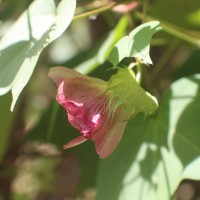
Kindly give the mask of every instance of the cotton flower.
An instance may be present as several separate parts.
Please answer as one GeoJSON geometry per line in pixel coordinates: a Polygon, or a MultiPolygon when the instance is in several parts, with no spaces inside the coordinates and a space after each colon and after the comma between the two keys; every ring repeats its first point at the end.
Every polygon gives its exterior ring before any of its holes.
{"type": "Polygon", "coordinates": [[[64,145],[65,149],[78,145],[89,139],[94,141],[97,154],[102,158],[108,157],[113,151],[120,141],[123,134],[129,118],[139,112],[144,112],[147,114],[153,113],[157,107],[157,104],[151,96],[146,94],[144,90],[136,83],[133,72],[127,68],[120,68],[117,74],[112,76],[108,82],[95,78],[83,75],[75,70],[63,67],[55,67],[50,69],[49,75],[54,81],[58,87],[56,99],[62,106],[66,110],[69,123],[81,133],[81,135],[64,145]],[[145,106],[143,103],[145,100],[145,106]]]}

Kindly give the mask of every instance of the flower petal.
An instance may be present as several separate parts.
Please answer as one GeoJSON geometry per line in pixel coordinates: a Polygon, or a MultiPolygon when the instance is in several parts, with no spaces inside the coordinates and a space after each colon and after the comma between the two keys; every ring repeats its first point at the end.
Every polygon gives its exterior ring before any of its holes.
{"type": "Polygon", "coordinates": [[[48,76],[54,80],[54,81],[57,85],[58,87],[59,85],[63,80],[76,77],[82,77],[83,75],[76,71],[68,68],[62,67],[52,67],[49,71],[48,76]]]}
{"type": "Polygon", "coordinates": [[[117,122],[112,128],[109,132],[103,133],[105,134],[103,138],[98,138],[94,141],[95,143],[96,151],[99,156],[103,159],[109,156],[114,150],[120,141],[124,132],[127,122],[117,122]]]}
{"type": "MultiPolygon", "coordinates": [[[[96,98],[103,94],[105,92],[107,84],[105,83],[100,86],[95,83],[94,83],[83,78],[71,78],[73,79],[65,80],[63,85],[61,87],[62,82],[59,86],[58,91],[58,95],[62,94],[63,95],[66,97],[64,98],[68,100],[66,101],[72,101],[78,103],[88,103],[92,102],[96,98]]],[[[88,106],[90,106],[89,104],[88,106]]]]}
{"type": "Polygon", "coordinates": [[[78,137],[72,140],[63,146],[65,148],[63,149],[67,149],[78,145],[86,141],[87,139],[85,137],[81,136],[78,137]]]}
{"type": "Polygon", "coordinates": [[[75,128],[79,130],[83,135],[85,137],[89,139],[92,132],[98,128],[102,121],[102,115],[105,111],[103,110],[108,107],[106,107],[106,102],[108,102],[108,97],[104,93],[106,89],[106,84],[101,88],[95,87],[91,85],[89,81],[81,78],[73,78],[70,80],[62,81],[58,88],[57,101],[64,107],[68,114],[68,119],[71,125],[75,128]]]}
{"type": "Polygon", "coordinates": [[[49,71],[48,76],[53,79],[57,86],[59,86],[59,84],[63,81],[73,78],[81,78],[86,80],[90,80],[88,81],[92,82],[100,84],[103,84],[101,83],[105,84],[105,81],[104,81],[100,79],[87,76],[84,75],[72,69],[71,69],[64,67],[52,67],[49,71]]]}

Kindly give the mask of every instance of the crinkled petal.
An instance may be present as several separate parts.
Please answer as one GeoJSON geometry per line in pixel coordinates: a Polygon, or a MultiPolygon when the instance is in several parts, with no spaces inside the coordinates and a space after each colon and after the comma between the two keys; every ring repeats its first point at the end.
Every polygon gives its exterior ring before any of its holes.
{"type": "Polygon", "coordinates": [[[59,103],[64,107],[68,114],[68,119],[71,125],[75,128],[79,130],[85,137],[90,138],[90,134],[100,126],[102,121],[102,117],[103,113],[105,113],[104,109],[107,108],[106,105],[109,101],[107,96],[104,94],[106,87],[100,88],[94,87],[88,82],[90,81],[80,78],[73,78],[71,82],[67,80],[62,82],[61,83],[58,88],[58,92],[56,98],[59,103]]]}
{"type": "Polygon", "coordinates": [[[58,90],[56,98],[59,103],[67,110],[67,104],[68,102],[72,102],[76,105],[83,105],[85,109],[86,108],[91,108],[92,104],[97,104],[98,102],[97,100],[102,96],[105,91],[106,87],[100,88],[94,87],[86,80],[79,78],[75,78],[71,80],[73,81],[65,81],[61,82],[58,88],[58,90]]]}
{"type": "Polygon", "coordinates": [[[85,137],[81,136],[78,137],[72,140],[66,144],[64,145],[64,149],[67,149],[78,145],[86,141],[87,139],[85,137]]]}
{"type": "Polygon", "coordinates": [[[109,132],[104,132],[106,133],[102,134],[104,136],[99,138],[98,138],[94,141],[95,143],[96,151],[99,156],[103,159],[109,156],[114,150],[120,141],[124,132],[127,122],[117,122],[112,128],[109,132]]]}
{"type": "MultiPolygon", "coordinates": [[[[106,83],[99,87],[94,83],[87,80],[88,79],[80,78],[71,78],[73,79],[65,80],[63,85],[60,87],[59,85],[58,91],[58,95],[61,94],[63,94],[67,100],[68,101],[73,101],[73,102],[86,104],[86,105],[91,102],[98,97],[104,93],[106,89],[106,83]]],[[[88,106],[90,106],[89,104],[88,106]]]]}

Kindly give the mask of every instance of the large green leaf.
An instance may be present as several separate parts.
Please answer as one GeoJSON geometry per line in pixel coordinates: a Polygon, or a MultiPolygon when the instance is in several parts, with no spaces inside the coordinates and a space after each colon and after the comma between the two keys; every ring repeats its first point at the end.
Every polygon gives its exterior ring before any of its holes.
{"type": "Polygon", "coordinates": [[[161,24],[157,21],[152,21],[143,24],[134,29],[129,35],[124,37],[120,40],[119,40],[111,51],[108,60],[112,63],[114,67],[117,66],[120,61],[124,58],[129,57],[133,57],[141,60],[145,63],[148,64],[152,64],[152,62],[150,56],[149,57],[150,43],[151,39],[154,33],[158,32],[162,28],[158,25],[161,24]]]}
{"type": "Polygon", "coordinates": [[[139,116],[129,123],[121,143],[111,157],[105,160],[101,161],[101,164],[98,176],[97,187],[98,191],[97,200],[125,200],[147,200],[169,200],[174,193],[181,180],[185,178],[196,179],[200,179],[199,171],[200,161],[200,128],[199,124],[200,112],[199,100],[200,102],[200,75],[189,78],[183,78],[172,84],[164,96],[161,102],[160,108],[154,120],[144,118],[139,116]]]}
{"type": "MultiPolygon", "coordinates": [[[[173,143],[175,151],[181,161],[182,165],[184,169],[184,177],[199,180],[200,178],[200,174],[198,170],[200,166],[199,164],[200,154],[200,143],[199,145],[200,137],[200,128],[199,124],[200,112],[200,75],[196,75],[189,79],[182,79],[182,86],[180,83],[180,87],[177,87],[177,90],[182,90],[182,96],[181,101],[185,103],[185,106],[176,124],[176,131],[175,131],[173,143]]],[[[179,104],[175,102],[175,106],[179,106],[179,104]]],[[[177,95],[177,99],[181,97],[177,95]]]]}
{"type": "Polygon", "coordinates": [[[0,95],[4,95],[6,93],[10,90],[12,90],[13,99],[11,107],[12,111],[16,102],[22,90],[25,86],[29,80],[31,76],[39,56],[42,50],[51,42],[61,35],[65,30],[68,26],[72,19],[75,11],[76,0],[62,0],[56,8],[54,0],[35,0],[16,22],[11,26],[2,38],[0,44],[0,52],[1,50],[0,59],[0,95]]]}

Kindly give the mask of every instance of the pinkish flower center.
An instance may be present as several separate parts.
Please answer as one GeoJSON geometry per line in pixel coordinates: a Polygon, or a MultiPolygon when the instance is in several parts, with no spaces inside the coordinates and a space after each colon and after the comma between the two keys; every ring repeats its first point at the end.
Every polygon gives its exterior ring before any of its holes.
{"type": "Polygon", "coordinates": [[[68,115],[68,119],[71,125],[75,128],[79,130],[83,135],[85,137],[89,139],[91,138],[90,133],[100,124],[101,120],[101,116],[100,113],[92,113],[92,114],[87,110],[84,107],[83,103],[71,102],[66,102],[66,108],[68,115]]]}

